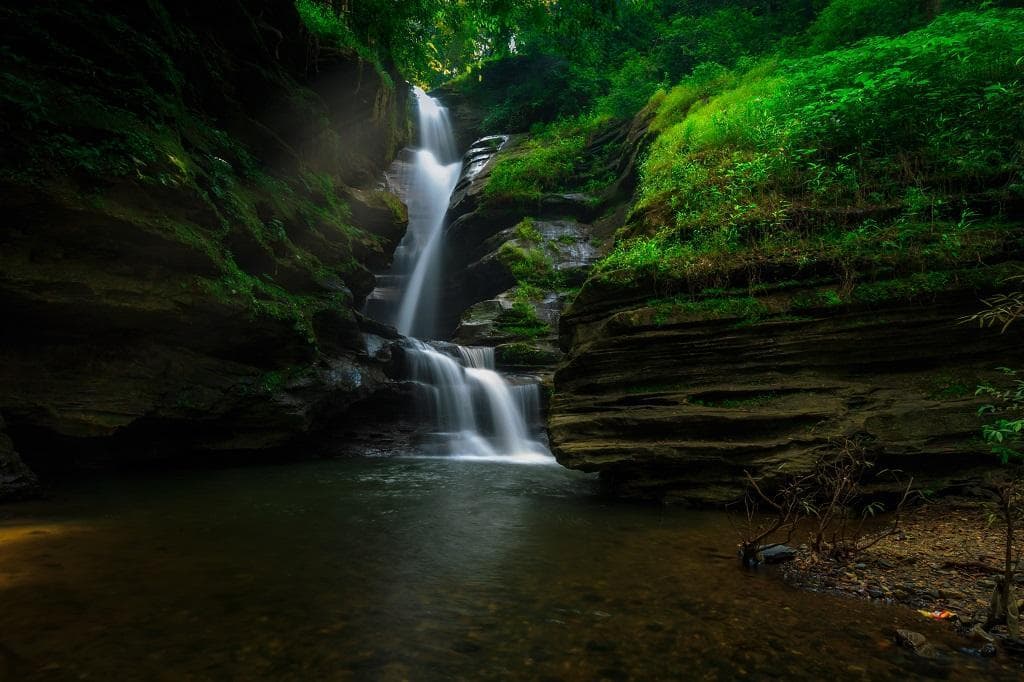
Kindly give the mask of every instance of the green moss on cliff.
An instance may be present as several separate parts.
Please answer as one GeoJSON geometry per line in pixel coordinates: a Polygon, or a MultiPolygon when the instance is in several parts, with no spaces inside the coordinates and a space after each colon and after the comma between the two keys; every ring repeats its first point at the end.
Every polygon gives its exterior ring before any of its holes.
{"type": "Polygon", "coordinates": [[[529,303],[515,302],[511,308],[502,312],[496,320],[496,330],[502,334],[522,339],[534,339],[551,334],[551,327],[538,317],[533,307],[529,303]]]}
{"type": "MultiPolygon", "coordinates": [[[[355,226],[349,202],[351,192],[342,176],[369,162],[362,156],[331,155],[336,148],[354,154],[352,141],[332,126],[329,105],[304,82],[304,70],[289,67],[286,50],[298,46],[245,43],[247,80],[238,80],[229,48],[237,34],[224,32],[224,46],[207,45],[194,24],[171,19],[172,9],[155,2],[136,13],[120,13],[73,2],[3,9],[4,25],[20,27],[4,44],[4,66],[0,73],[0,105],[8,146],[0,177],[7,191],[47,203],[46,197],[61,196],[60,204],[79,207],[99,220],[116,220],[136,224],[194,252],[217,272],[197,275],[198,287],[222,304],[246,310],[255,321],[262,317],[286,321],[309,343],[317,342],[312,317],[325,310],[350,317],[352,296],[339,290],[364,290],[371,275],[360,261],[373,254],[383,259],[386,239],[355,226]],[[284,141],[293,127],[305,131],[316,143],[284,141]],[[268,100],[275,107],[272,121],[257,118],[268,100]],[[259,108],[250,98],[262,97],[259,108]]],[[[367,200],[390,211],[396,223],[404,220],[404,209],[392,199],[377,195],[367,200]]],[[[380,97],[367,116],[387,117],[389,101],[380,97]]],[[[285,22],[298,18],[285,12],[263,20],[285,22]]],[[[238,38],[246,41],[243,15],[238,38]]]]}

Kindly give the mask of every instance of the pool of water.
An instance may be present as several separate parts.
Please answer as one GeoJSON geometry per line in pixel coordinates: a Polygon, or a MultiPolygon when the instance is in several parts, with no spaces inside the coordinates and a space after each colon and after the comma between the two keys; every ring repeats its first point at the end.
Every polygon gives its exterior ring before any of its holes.
{"type": "Polygon", "coordinates": [[[768,571],[745,572],[736,565],[734,533],[725,515],[617,504],[600,497],[593,478],[556,467],[444,459],[378,458],[314,462],[271,467],[84,478],[60,487],[49,500],[0,507],[0,679],[37,680],[511,680],[954,679],[1019,679],[1006,661],[979,660],[952,653],[937,663],[920,662],[890,643],[886,630],[911,626],[950,651],[966,643],[910,610],[791,590],[768,571]]]}

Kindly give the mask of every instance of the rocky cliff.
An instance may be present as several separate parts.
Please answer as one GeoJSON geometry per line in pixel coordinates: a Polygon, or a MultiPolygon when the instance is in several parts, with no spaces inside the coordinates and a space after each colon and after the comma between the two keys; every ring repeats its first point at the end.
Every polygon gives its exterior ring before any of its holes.
{"type": "Polygon", "coordinates": [[[530,137],[524,134],[489,136],[476,141],[465,156],[463,175],[454,193],[447,218],[442,326],[459,344],[495,346],[498,365],[504,369],[548,372],[563,358],[558,341],[559,318],[564,307],[572,300],[594,263],[611,246],[613,233],[621,225],[635,180],[635,164],[646,130],[646,114],[629,123],[614,123],[588,143],[580,157],[587,159],[607,159],[606,170],[615,180],[594,195],[573,187],[526,197],[492,192],[492,173],[499,164],[513,164],[532,152],[530,137]]]}
{"type": "Polygon", "coordinates": [[[865,444],[878,470],[897,469],[913,474],[921,488],[936,489],[965,480],[995,462],[979,435],[975,386],[995,375],[996,366],[1024,361],[1020,337],[957,323],[962,316],[977,311],[979,295],[1020,264],[1012,262],[845,288],[843,283],[797,276],[779,284],[716,292],[715,297],[671,299],[659,295],[657,281],[625,288],[592,280],[562,319],[562,339],[570,358],[557,370],[549,423],[552,446],[560,462],[569,467],[600,472],[603,480],[620,496],[671,502],[718,505],[741,497],[745,471],[770,482],[788,474],[811,469],[816,459],[850,438],[865,444]]]}
{"type": "Polygon", "coordinates": [[[336,420],[347,408],[389,385],[390,354],[367,354],[363,332],[390,333],[364,321],[357,312],[405,229],[403,205],[378,187],[383,170],[409,136],[407,95],[394,73],[379,72],[353,54],[324,48],[307,32],[290,0],[184,2],[119,3],[111,9],[84,2],[43,2],[3,8],[1,109],[5,130],[0,192],[5,214],[0,234],[0,308],[5,313],[0,348],[0,490],[26,491],[28,475],[13,450],[41,472],[93,458],[245,456],[280,447],[336,420]]]}

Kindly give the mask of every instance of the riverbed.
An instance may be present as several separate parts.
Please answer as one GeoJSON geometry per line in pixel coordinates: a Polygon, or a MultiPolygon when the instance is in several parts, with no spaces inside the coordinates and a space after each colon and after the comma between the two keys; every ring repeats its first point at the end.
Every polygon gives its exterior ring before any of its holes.
{"type": "Polygon", "coordinates": [[[595,478],[548,464],[394,457],[344,459],[247,468],[84,476],[57,486],[47,500],[0,507],[0,679],[35,680],[689,680],[776,679],[794,680],[1019,679],[1007,660],[972,659],[954,651],[967,643],[908,609],[799,591],[784,585],[771,570],[741,571],[734,554],[735,532],[724,514],[621,504],[601,497],[595,478]],[[946,653],[938,662],[923,661],[894,645],[888,632],[898,626],[923,632],[946,653]]]}

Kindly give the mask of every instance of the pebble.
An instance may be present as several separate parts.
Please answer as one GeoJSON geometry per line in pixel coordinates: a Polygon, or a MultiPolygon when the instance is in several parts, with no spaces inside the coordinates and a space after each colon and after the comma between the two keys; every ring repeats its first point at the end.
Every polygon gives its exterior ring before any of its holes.
{"type": "Polygon", "coordinates": [[[930,643],[924,635],[913,631],[902,629],[897,629],[895,638],[897,643],[901,646],[911,651],[916,655],[923,658],[934,658],[938,657],[938,650],[930,643]]]}

